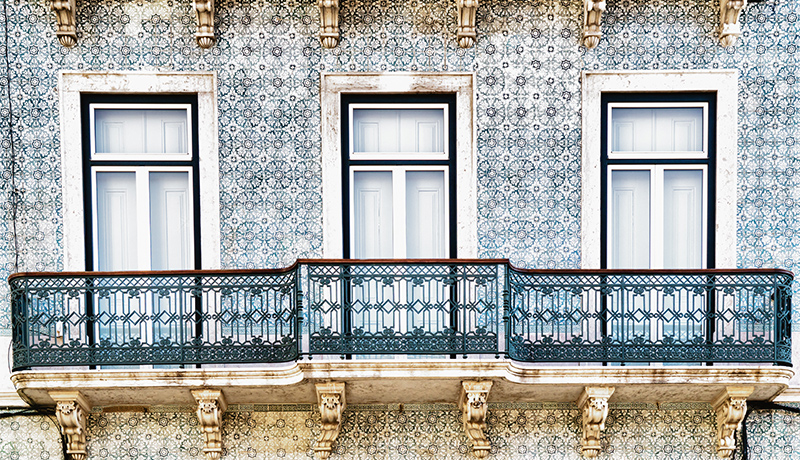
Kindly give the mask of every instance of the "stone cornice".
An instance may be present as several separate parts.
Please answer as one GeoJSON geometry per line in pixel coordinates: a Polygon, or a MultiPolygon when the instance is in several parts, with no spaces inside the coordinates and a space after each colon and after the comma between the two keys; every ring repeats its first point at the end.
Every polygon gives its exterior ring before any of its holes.
{"type": "Polygon", "coordinates": [[[586,387],[614,386],[614,402],[712,402],[727,386],[754,386],[750,400],[771,400],[786,389],[794,373],[788,368],[773,366],[604,367],[600,366],[560,367],[535,367],[500,359],[494,360],[358,361],[305,361],[261,368],[238,368],[123,370],[22,371],[12,374],[11,379],[22,399],[33,405],[52,405],[47,392],[57,390],[79,390],[97,406],[118,405],[127,401],[138,405],[195,404],[190,389],[203,388],[223,388],[228,404],[311,403],[307,396],[315,393],[315,383],[338,381],[348,383],[348,400],[354,404],[379,402],[388,403],[435,402],[444,399],[457,400],[464,380],[492,380],[492,401],[526,401],[575,402],[586,387]],[[406,397],[411,391],[414,395],[413,401],[406,397]]]}

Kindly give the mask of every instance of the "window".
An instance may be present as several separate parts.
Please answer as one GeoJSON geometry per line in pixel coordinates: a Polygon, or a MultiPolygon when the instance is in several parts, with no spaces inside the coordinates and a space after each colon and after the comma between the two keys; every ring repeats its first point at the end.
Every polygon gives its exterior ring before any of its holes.
{"type": "Polygon", "coordinates": [[[342,98],[344,160],[342,164],[342,184],[347,193],[343,193],[344,255],[355,258],[450,258],[456,255],[455,154],[455,95],[390,96],[349,95],[342,98]]]}
{"type": "Polygon", "coordinates": [[[650,174],[657,175],[656,167],[683,163],[690,167],[706,164],[706,197],[705,224],[710,238],[700,241],[706,244],[706,268],[736,268],[736,181],[737,136],[728,134],[737,132],[738,90],[738,70],[668,71],[585,71],[582,75],[582,135],[581,200],[581,268],[594,269],[610,266],[607,257],[607,238],[608,210],[604,204],[608,197],[608,166],[616,164],[621,171],[626,163],[632,166],[647,164],[653,165],[650,174]],[[617,158],[608,158],[607,146],[608,138],[608,103],[614,102],[623,103],[618,108],[655,108],[656,103],[709,103],[707,111],[708,130],[708,162],[698,157],[704,154],[687,144],[681,147],[679,142],[675,147],[683,149],[683,158],[667,158],[655,153],[656,147],[643,148],[631,145],[627,152],[624,145],[617,149],[617,158]],[[643,103],[642,106],[624,107],[624,103],[643,103]],[[726,135],[714,136],[712,129],[726,135]],[[611,95],[623,96],[611,99],[611,95]]]}
{"type": "Polygon", "coordinates": [[[712,93],[664,94],[607,93],[602,95],[602,176],[601,181],[603,218],[605,222],[601,224],[601,239],[605,245],[600,259],[604,267],[633,269],[660,268],[672,269],[713,267],[714,263],[715,133],[716,95],[712,93]]]}
{"type": "Polygon", "coordinates": [[[190,269],[199,267],[199,199],[197,151],[197,98],[193,96],[149,96],[85,95],[81,100],[84,142],[84,187],[86,246],[86,269],[105,271],[190,269]]]}

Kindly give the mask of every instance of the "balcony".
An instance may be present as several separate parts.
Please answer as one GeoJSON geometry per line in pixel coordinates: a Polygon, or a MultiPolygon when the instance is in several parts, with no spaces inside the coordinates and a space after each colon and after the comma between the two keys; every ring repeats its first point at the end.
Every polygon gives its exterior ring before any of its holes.
{"type": "Polygon", "coordinates": [[[245,404],[313,400],[313,381],[348,380],[348,400],[355,402],[404,402],[450,400],[462,379],[492,379],[494,400],[574,401],[585,384],[617,385],[615,400],[678,401],[709,401],[726,385],[755,385],[751,399],[770,399],[785,389],[791,376],[791,273],[781,270],[526,270],[513,267],[506,260],[301,260],[286,269],[115,273],[84,272],[15,274],[10,277],[13,330],[13,377],[18,393],[31,403],[51,404],[47,390],[79,389],[97,404],[152,404],[191,400],[187,388],[202,386],[225,387],[229,402],[245,404]]]}

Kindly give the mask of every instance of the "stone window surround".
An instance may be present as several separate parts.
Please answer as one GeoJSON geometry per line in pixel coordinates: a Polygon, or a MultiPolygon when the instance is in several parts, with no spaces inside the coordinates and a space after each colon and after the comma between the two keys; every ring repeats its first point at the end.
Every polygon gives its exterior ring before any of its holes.
{"type": "Polygon", "coordinates": [[[82,130],[80,113],[81,93],[132,94],[196,94],[198,99],[199,150],[200,207],[203,216],[200,223],[202,269],[220,268],[220,222],[218,136],[216,91],[217,85],[215,72],[96,72],[60,71],[58,88],[60,101],[63,214],[63,266],[65,271],[85,271],[85,264],[82,130]]]}
{"type": "Polygon", "coordinates": [[[399,94],[406,93],[456,93],[456,123],[458,132],[456,150],[456,186],[458,191],[457,210],[457,257],[462,258],[477,258],[478,243],[476,223],[478,219],[477,204],[477,165],[475,149],[475,75],[470,73],[338,73],[321,75],[322,164],[323,214],[323,258],[343,258],[342,203],[342,184],[341,177],[342,159],[341,136],[341,93],[365,94],[370,93],[399,94]]]}
{"type": "Polygon", "coordinates": [[[600,268],[601,241],[599,241],[601,216],[601,148],[601,93],[606,92],[672,92],[676,93],[699,92],[717,92],[716,190],[715,255],[715,268],[736,268],[737,141],[738,125],[738,70],[705,70],[700,71],[583,71],[582,76],[582,147],[581,182],[581,268],[587,269],[600,268]]]}

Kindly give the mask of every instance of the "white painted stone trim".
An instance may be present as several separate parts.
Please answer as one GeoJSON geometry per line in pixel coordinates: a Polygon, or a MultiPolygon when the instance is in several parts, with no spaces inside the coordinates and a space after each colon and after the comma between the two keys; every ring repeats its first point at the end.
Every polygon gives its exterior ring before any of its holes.
{"type": "Polygon", "coordinates": [[[601,96],[602,92],[717,92],[716,184],[715,261],[716,268],[736,268],[736,210],[738,107],[738,70],[709,70],[705,71],[606,71],[582,73],[582,118],[581,219],[581,268],[600,268],[600,252],[601,244],[599,240],[601,216],[600,164],[601,96]]]}
{"type": "Polygon", "coordinates": [[[201,217],[200,222],[202,269],[220,268],[220,225],[218,127],[216,92],[217,84],[215,72],[95,72],[61,71],[59,75],[59,86],[61,125],[61,147],[62,167],[64,271],[85,271],[82,148],[80,110],[80,93],[151,94],[197,94],[198,102],[200,198],[201,217]]]}
{"type": "Polygon", "coordinates": [[[341,160],[341,93],[455,93],[457,104],[456,122],[458,131],[456,150],[458,199],[457,204],[457,249],[459,258],[477,258],[478,241],[477,236],[477,163],[475,149],[476,142],[475,123],[475,75],[467,73],[393,73],[389,74],[371,73],[343,74],[322,74],[321,85],[323,228],[323,258],[342,258],[343,251],[341,160]]]}

